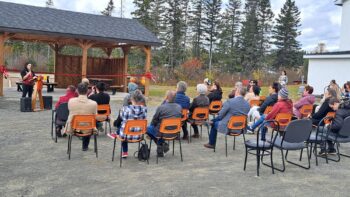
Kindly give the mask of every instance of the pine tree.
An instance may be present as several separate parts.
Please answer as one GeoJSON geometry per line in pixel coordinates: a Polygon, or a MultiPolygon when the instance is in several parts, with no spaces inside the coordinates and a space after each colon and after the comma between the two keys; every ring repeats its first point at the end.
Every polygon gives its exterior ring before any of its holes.
{"type": "Polygon", "coordinates": [[[191,31],[193,40],[192,45],[192,52],[193,56],[199,59],[200,57],[200,53],[202,45],[203,31],[203,0],[192,0],[193,11],[192,9],[191,12],[191,16],[189,24],[191,31]]]}
{"type": "Polygon", "coordinates": [[[209,51],[209,69],[211,72],[212,68],[213,50],[215,49],[217,37],[219,32],[218,31],[218,25],[220,22],[220,16],[221,4],[222,4],[221,0],[204,0],[204,14],[205,18],[204,23],[204,30],[206,38],[207,43],[208,41],[209,51]]]}
{"type": "Polygon", "coordinates": [[[106,8],[104,9],[106,10],[101,11],[101,14],[107,16],[112,16],[112,14],[114,10],[115,7],[114,4],[113,0],[110,0],[106,8]]]}
{"type": "Polygon", "coordinates": [[[300,12],[298,8],[295,4],[295,0],[287,0],[281,10],[281,12],[278,16],[276,25],[273,31],[274,43],[277,48],[276,55],[276,59],[274,65],[274,67],[278,68],[283,66],[284,67],[294,67],[302,65],[303,62],[300,50],[300,43],[295,39],[300,35],[300,31],[298,29],[300,26],[300,12]]]}
{"type": "Polygon", "coordinates": [[[153,21],[151,17],[151,8],[152,0],[134,0],[133,2],[136,8],[136,10],[135,11],[131,13],[134,17],[136,19],[146,27],[153,32],[154,32],[154,28],[155,29],[153,25],[154,25],[153,21]]]}
{"type": "Polygon", "coordinates": [[[47,0],[45,4],[46,4],[46,7],[51,8],[55,7],[54,6],[54,4],[53,0],[47,0]]]}
{"type": "Polygon", "coordinates": [[[162,34],[164,34],[165,29],[164,26],[164,16],[166,8],[165,7],[166,0],[152,0],[151,9],[151,19],[152,23],[151,27],[154,29],[151,29],[153,33],[154,33],[161,38],[162,34]]]}

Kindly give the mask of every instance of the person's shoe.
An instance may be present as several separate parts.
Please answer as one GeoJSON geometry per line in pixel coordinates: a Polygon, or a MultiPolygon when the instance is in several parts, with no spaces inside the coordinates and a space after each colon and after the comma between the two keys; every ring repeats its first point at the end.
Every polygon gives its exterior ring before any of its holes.
{"type": "Polygon", "coordinates": [[[127,158],[128,156],[128,152],[123,152],[122,154],[122,158],[127,158]]]}
{"type": "Polygon", "coordinates": [[[164,142],[163,145],[162,143],[164,153],[167,153],[169,150],[169,144],[164,142]]]}
{"type": "Polygon", "coordinates": [[[83,146],[82,151],[88,151],[88,147],[84,147],[83,146]]]}
{"type": "Polygon", "coordinates": [[[199,134],[194,134],[193,133],[192,138],[199,138],[199,134]]]}
{"type": "Polygon", "coordinates": [[[188,136],[183,136],[182,140],[188,140],[188,136]]]}
{"type": "Polygon", "coordinates": [[[56,128],[56,136],[58,137],[62,137],[61,130],[60,128],[56,128]]]}
{"type": "Polygon", "coordinates": [[[63,137],[67,137],[67,134],[65,133],[61,136],[63,137]]]}
{"type": "Polygon", "coordinates": [[[337,153],[335,149],[333,148],[334,149],[330,149],[326,152],[331,155],[335,155],[337,153]]]}
{"type": "Polygon", "coordinates": [[[326,154],[326,149],[321,149],[321,151],[317,154],[320,156],[325,156],[326,154]]]}
{"type": "Polygon", "coordinates": [[[101,127],[98,127],[98,131],[101,133],[105,132],[104,131],[104,129],[101,125],[101,127]]]}
{"type": "Polygon", "coordinates": [[[247,132],[245,133],[250,134],[254,134],[254,130],[250,127],[252,126],[247,126],[247,132]]]}
{"type": "Polygon", "coordinates": [[[204,144],[204,147],[211,149],[214,149],[214,145],[212,145],[208,143],[209,144],[204,144]]]}

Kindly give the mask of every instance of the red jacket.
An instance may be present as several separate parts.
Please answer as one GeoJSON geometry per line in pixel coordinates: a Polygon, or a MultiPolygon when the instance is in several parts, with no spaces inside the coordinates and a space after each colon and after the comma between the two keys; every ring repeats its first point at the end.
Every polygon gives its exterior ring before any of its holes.
{"type": "Polygon", "coordinates": [[[76,92],[73,92],[69,90],[67,90],[66,95],[59,97],[59,99],[57,103],[55,105],[55,109],[57,109],[58,108],[60,104],[65,103],[67,103],[70,99],[78,96],[76,92]]]}
{"type": "Polygon", "coordinates": [[[293,104],[291,100],[278,100],[276,104],[273,107],[271,112],[266,116],[265,120],[274,120],[278,113],[288,113],[293,114],[293,104]]]}

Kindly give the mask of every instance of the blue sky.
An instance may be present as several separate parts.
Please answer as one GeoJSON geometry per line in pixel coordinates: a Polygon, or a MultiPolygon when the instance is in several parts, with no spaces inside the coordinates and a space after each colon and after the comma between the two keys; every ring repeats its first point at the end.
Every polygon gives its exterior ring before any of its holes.
{"type": "MultiPolygon", "coordinates": [[[[302,25],[300,29],[302,31],[302,35],[297,39],[301,42],[303,50],[312,51],[317,45],[317,43],[322,42],[326,43],[326,48],[331,51],[338,49],[339,41],[341,18],[341,7],[334,5],[333,0],[296,0],[296,3],[301,12],[301,17],[302,25]]],[[[54,0],[55,8],[67,10],[82,12],[97,14],[106,7],[109,0],[54,0]]],[[[4,1],[25,4],[39,6],[45,6],[46,0],[0,0],[4,1]]],[[[134,0],[123,0],[124,16],[129,18],[131,17],[131,13],[134,9],[132,2],[134,0]]],[[[285,1],[283,0],[271,0],[272,8],[276,16],[279,12],[285,1]]],[[[116,9],[114,16],[120,16],[120,0],[115,0],[116,9]]],[[[223,4],[227,3],[228,0],[223,0],[223,4]]]]}

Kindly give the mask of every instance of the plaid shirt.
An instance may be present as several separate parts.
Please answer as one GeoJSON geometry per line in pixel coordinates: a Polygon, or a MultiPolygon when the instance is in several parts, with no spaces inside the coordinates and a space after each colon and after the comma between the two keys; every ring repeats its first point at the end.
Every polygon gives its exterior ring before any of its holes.
{"type": "MultiPolygon", "coordinates": [[[[138,106],[131,105],[127,106],[124,106],[120,112],[119,116],[123,119],[122,120],[121,126],[119,132],[119,136],[124,139],[127,137],[128,140],[138,140],[143,136],[126,136],[124,133],[125,125],[128,120],[141,120],[146,119],[147,115],[147,107],[143,106],[138,106]]],[[[140,129],[139,128],[135,128],[131,131],[136,132],[140,131],[140,129]]]]}

